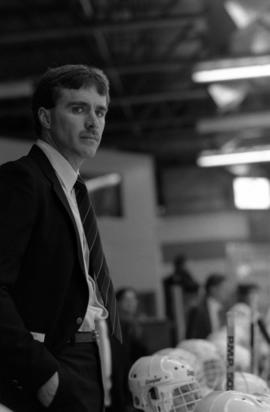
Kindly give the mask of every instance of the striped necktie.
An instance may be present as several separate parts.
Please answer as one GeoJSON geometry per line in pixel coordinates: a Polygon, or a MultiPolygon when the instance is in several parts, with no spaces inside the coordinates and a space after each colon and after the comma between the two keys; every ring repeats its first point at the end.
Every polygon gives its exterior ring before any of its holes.
{"type": "Polygon", "coordinates": [[[122,340],[121,329],[115,294],[106,261],[103,251],[94,210],[87,191],[86,186],[80,175],[74,185],[74,186],[78,207],[89,249],[89,273],[96,282],[104,304],[109,313],[109,319],[112,332],[121,342],[122,340]]]}

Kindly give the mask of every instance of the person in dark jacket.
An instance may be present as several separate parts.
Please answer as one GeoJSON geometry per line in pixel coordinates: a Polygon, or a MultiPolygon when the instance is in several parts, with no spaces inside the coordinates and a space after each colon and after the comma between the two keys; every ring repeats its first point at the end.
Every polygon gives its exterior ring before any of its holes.
{"type": "Polygon", "coordinates": [[[129,412],[133,411],[132,400],[128,385],[128,376],[130,368],[136,360],[143,356],[149,355],[149,351],[143,340],[143,334],[141,325],[141,321],[145,320],[145,315],[141,312],[137,293],[135,289],[131,287],[124,287],[119,289],[118,289],[116,293],[123,336],[123,344],[121,345],[115,340],[112,341],[112,379],[111,402],[111,406],[108,410],[108,412],[129,412]]]}
{"type": "Polygon", "coordinates": [[[204,286],[205,292],[198,304],[190,309],[188,319],[186,333],[186,339],[206,339],[211,333],[220,329],[223,325],[225,321],[225,316],[223,310],[225,302],[227,298],[227,291],[226,293],[227,284],[225,275],[218,273],[212,273],[207,278],[204,286]]]}
{"type": "Polygon", "coordinates": [[[97,336],[97,325],[99,320],[107,320],[111,332],[116,338],[121,339],[120,326],[115,297],[100,239],[93,207],[89,201],[87,190],[79,171],[83,162],[94,157],[102,138],[109,101],[109,85],[107,77],[101,70],[83,65],[66,65],[47,70],[38,83],[33,96],[32,104],[37,140],[27,155],[15,161],[6,163],[0,167],[0,382],[1,402],[16,412],[39,412],[47,410],[54,412],[102,412],[104,404],[100,357],[97,336]]]}
{"type": "Polygon", "coordinates": [[[163,279],[163,288],[164,292],[166,316],[171,323],[171,345],[173,346],[177,344],[179,340],[184,339],[186,334],[186,329],[187,317],[191,306],[197,301],[200,288],[199,284],[188,269],[186,263],[186,256],[182,254],[175,255],[173,262],[173,272],[168,276],[163,279]]]}

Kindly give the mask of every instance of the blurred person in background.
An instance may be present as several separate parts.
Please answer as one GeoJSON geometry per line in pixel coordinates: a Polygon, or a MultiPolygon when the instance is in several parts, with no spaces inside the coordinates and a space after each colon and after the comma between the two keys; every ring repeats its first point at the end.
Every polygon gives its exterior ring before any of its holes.
{"type": "Polygon", "coordinates": [[[270,336],[267,324],[267,315],[262,313],[261,312],[261,304],[262,290],[259,284],[254,281],[248,281],[250,282],[241,283],[237,286],[236,301],[235,305],[232,308],[235,314],[236,330],[236,336],[241,344],[247,348],[252,350],[252,368],[269,383],[270,377],[270,366],[269,357],[270,353],[269,349],[270,341],[270,336]],[[251,334],[251,325],[253,329],[253,338],[251,334]],[[241,330],[241,336],[238,335],[241,330]]]}
{"type": "Polygon", "coordinates": [[[175,255],[173,262],[173,272],[168,276],[163,279],[163,285],[165,301],[166,316],[171,322],[171,344],[175,346],[179,340],[184,338],[186,334],[186,326],[190,308],[197,304],[200,287],[198,282],[194,278],[188,269],[186,264],[187,260],[186,256],[182,254],[175,255]]]}
{"type": "Polygon", "coordinates": [[[107,410],[111,412],[125,412],[133,410],[132,401],[128,387],[128,373],[131,366],[138,358],[150,354],[143,340],[142,330],[140,322],[145,319],[145,315],[140,310],[138,295],[136,290],[131,287],[124,287],[117,290],[116,294],[123,337],[123,343],[121,346],[117,341],[113,340],[111,345],[112,351],[112,378],[111,401],[111,405],[107,410]]]}
{"type": "Polygon", "coordinates": [[[258,308],[259,304],[260,290],[260,288],[258,284],[254,282],[250,282],[246,283],[241,283],[237,285],[236,290],[236,304],[244,304],[248,306],[250,308],[258,308]]]}
{"type": "Polygon", "coordinates": [[[143,342],[142,329],[140,323],[142,321],[147,317],[141,312],[139,302],[138,295],[135,289],[130,287],[124,287],[116,291],[116,298],[118,303],[119,315],[122,329],[123,337],[123,345],[127,347],[129,361],[132,363],[140,357],[146,354],[147,350],[143,342]]]}
{"type": "MultiPolygon", "coordinates": [[[[259,310],[260,288],[256,282],[246,282],[244,283],[239,283],[236,287],[236,300],[234,304],[230,309],[234,312],[235,317],[236,333],[236,339],[238,343],[245,347],[249,349],[250,347],[250,338],[251,340],[250,332],[251,322],[253,322],[257,330],[258,328],[258,323],[259,319],[262,320],[259,310]]],[[[259,340],[255,343],[259,345],[259,340]]],[[[259,334],[257,334],[257,338],[259,338],[259,334]]],[[[259,349],[259,346],[256,347],[259,349]]]]}
{"type": "Polygon", "coordinates": [[[205,339],[213,332],[219,330],[225,322],[225,315],[224,313],[225,305],[228,295],[227,284],[227,280],[225,275],[218,273],[212,273],[207,278],[204,286],[205,292],[200,301],[190,309],[187,323],[186,334],[186,339],[192,339],[196,338],[205,339]]]}

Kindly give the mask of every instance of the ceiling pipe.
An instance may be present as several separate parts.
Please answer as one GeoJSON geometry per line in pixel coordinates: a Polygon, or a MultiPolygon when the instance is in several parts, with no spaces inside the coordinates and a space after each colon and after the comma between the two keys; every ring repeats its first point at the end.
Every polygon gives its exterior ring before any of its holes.
{"type": "Polygon", "coordinates": [[[0,38],[0,46],[6,46],[15,44],[34,43],[51,40],[54,41],[61,39],[66,40],[73,38],[88,37],[99,32],[110,33],[120,32],[139,31],[153,29],[179,29],[179,24],[186,24],[186,20],[192,20],[192,22],[203,22],[204,20],[202,13],[187,13],[172,17],[138,20],[133,20],[121,21],[110,23],[102,23],[96,24],[94,23],[88,26],[80,26],[73,28],[64,28],[41,30],[35,30],[27,32],[22,32],[14,34],[3,34],[0,38]]]}

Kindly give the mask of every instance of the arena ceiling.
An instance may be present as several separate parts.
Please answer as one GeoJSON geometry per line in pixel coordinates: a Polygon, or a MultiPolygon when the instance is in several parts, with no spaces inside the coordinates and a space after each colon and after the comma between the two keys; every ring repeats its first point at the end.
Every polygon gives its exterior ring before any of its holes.
{"type": "Polygon", "coordinates": [[[270,93],[267,78],[240,80],[218,84],[216,90],[209,88],[209,84],[195,83],[191,74],[200,62],[230,58],[230,64],[244,56],[250,60],[262,55],[267,57],[270,49],[270,11],[269,0],[56,0],[0,0],[0,135],[26,139],[33,138],[30,108],[30,98],[34,81],[47,67],[69,63],[85,63],[103,68],[110,78],[112,101],[103,142],[103,147],[149,154],[153,156],[159,165],[180,165],[194,163],[201,149],[223,146],[237,134],[237,139],[260,142],[268,139],[270,93]]]}

